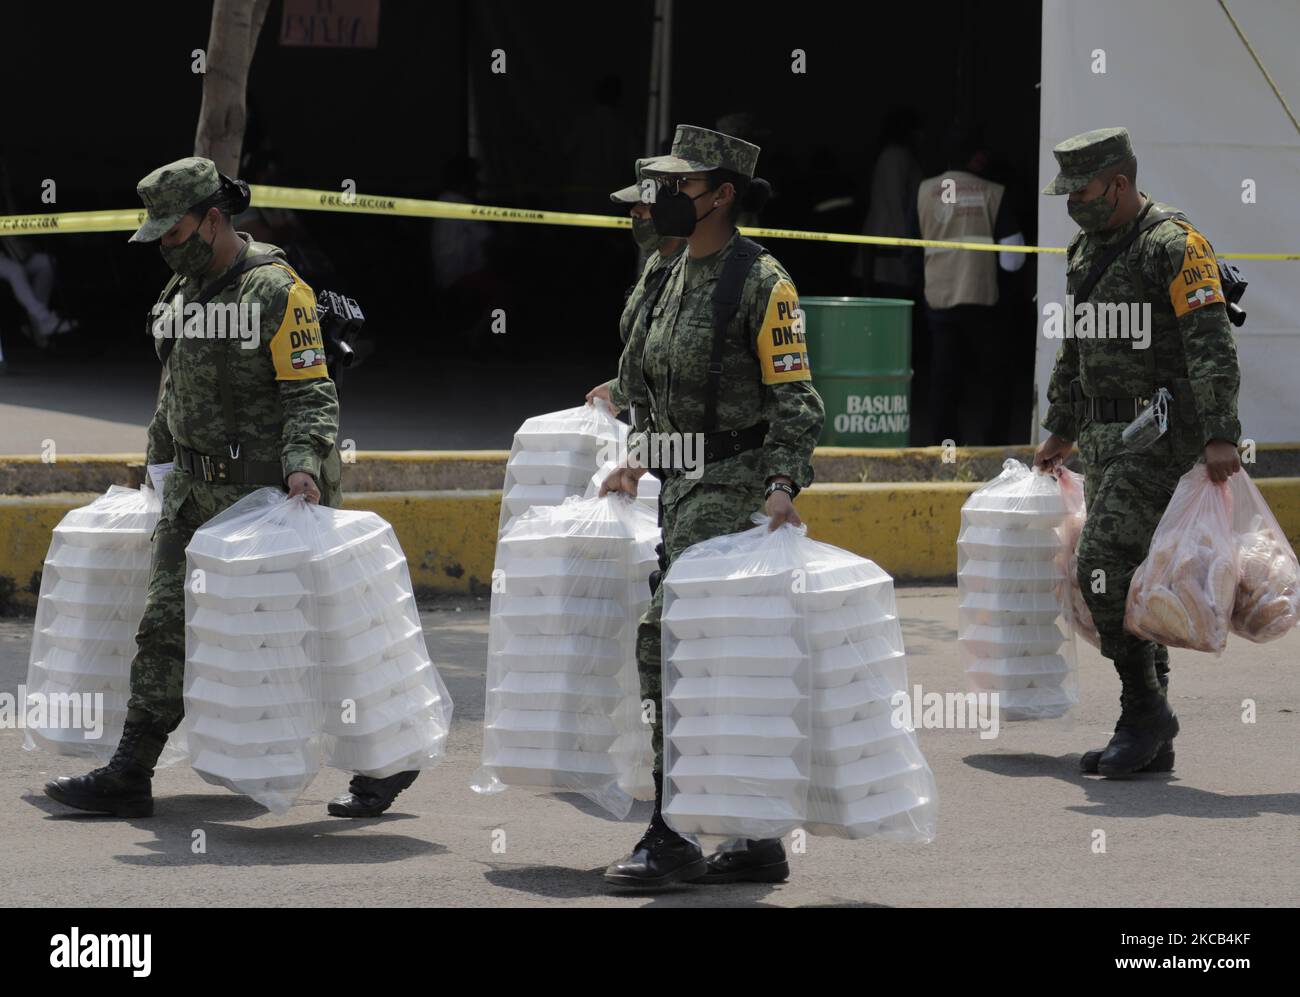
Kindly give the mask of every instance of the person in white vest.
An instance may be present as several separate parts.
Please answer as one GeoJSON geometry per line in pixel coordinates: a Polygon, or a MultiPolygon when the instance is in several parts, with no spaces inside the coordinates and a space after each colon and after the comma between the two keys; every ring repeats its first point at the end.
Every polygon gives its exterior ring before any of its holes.
{"type": "MultiPolygon", "coordinates": [[[[972,381],[977,355],[985,352],[999,334],[994,319],[999,298],[998,268],[1012,272],[1023,266],[1025,255],[1017,252],[988,252],[927,247],[924,251],[924,294],[932,347],[931,401],[934,437],[939,441],[951,439],[960,444],[979,442],[988,425],[976,427],[970,414],[963,425],[963,385],[972,381]]],[[[958,126],[948,137],[948,170],[922,181],[917,194],[917,228],[922,239],[990,244],[1023,245],[1025,240],[1006,197],[1006,187],[980,176],[988,161],[978,129],[958,126]]]]}

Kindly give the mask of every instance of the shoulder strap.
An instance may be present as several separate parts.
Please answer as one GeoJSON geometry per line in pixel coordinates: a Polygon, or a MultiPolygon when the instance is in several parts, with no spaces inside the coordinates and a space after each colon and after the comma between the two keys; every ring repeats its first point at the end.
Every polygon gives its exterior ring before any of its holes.
{"type": "MultiPolygon", "coordinates": [[[[265,265],[284,262],[281,258],[270,254],[249,255],[229,269],[221,278],[202,290],[193,303],[203,306],[227,288],[249,270],[265,265]]],[[[169,339],[162,344],[160,351],[161,362],[165,365],[175,344],[175,339],[169,339]]],[[[164,290],[164,296],[179,282],[178,278],[164,290]]]]}
{"type": "Polygon", "coordinates": [[[661,294],[669,273],[672,269],[672,263],[667,263],[659,268],[646,279],[645,290],[633,313],[627,327],[629,340],[642,311],[651,314],[661,294]],[[647,312],[647,302],[649,307],[647,312]]]}
{"type": "Polygon", "coordinates": [[[759,257],[767,252],[764,247],[742,235],[737,237],[737,243],[724,263],[712,295],[713,331],[710,360],[707,371],[703,432],[714,432],[717,428],[717,404],[723,372],[722,360],[724,352],[726,332],[738,308],[745,281],[752,267],[759,257]]]}
{"type": "Polygon", "coordinates": [[[1127,235],[1118,241],[1096,260],[1075,295],[1076,304],[1087,301],[1095,287],[1105,272],[1117,258],[1127,251],[1140,234],[1168,219],[1186,217],[1178,212],[1153,212],[1154,201],[1150,201],[1138,217],[1137,223],[1127,235]]]}

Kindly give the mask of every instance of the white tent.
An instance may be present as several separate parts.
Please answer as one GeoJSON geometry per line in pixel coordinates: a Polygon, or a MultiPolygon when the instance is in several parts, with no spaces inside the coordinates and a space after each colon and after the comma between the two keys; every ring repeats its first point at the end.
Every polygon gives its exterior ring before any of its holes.
{"type": "MultiPolygon", "coordinates": [[[[1122,125],[1130,130],[1138,160],[1138,188],[1184,211],[1219,252],[1295,252],[1300,245],[1300,135],[1217,0],[1044,0],[1041,84],[1040,187],[1057,173],[1051,147],[1065,137],[1094,128],[1122,125]],[[1243,203],[1243,185],[1253,180],[1256,203],[1243,203]],[[1105,73],[1093,70],[1103,52],[1105,73]]],[[[1243,436],[1263,443],[1300,441],[1300,261],[1236,261],[1250,285],[1242,302],[1250,317],[1236,333],[1242,377],[1239,405],[1243,436]]],[[[1292,110],[1300,115],[1300,4],[1295,0],[1227,0],[1227,6],[1292,110]]],[[[1041,255],[1038,274],[1039,335],[1036,368],[1038,399],[1034,440],[1047,434],[1037,427],[1046,408],[1046,388],[1059,342],[1041,336],[1043,305],[1065,302],[1064,256],[1041,255]]],[[[1041,197],[1039,205],[1039,241],[1045,245],[1065,245],[1075,230],[1061,197],[1041,197]]]]}

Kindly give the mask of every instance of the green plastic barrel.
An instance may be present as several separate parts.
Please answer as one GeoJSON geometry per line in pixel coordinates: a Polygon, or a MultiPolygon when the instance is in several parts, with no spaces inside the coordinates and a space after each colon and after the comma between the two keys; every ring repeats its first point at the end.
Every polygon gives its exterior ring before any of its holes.
{"type": "Polygon", "coordinates": [[[855,297],[799,297],[805,320],[805,331],[814,385],[825,402],[826,419],[819,443],[830,446],[881,447],[905,446],[909,443],[911,367],[911,300],[855,297]]]}

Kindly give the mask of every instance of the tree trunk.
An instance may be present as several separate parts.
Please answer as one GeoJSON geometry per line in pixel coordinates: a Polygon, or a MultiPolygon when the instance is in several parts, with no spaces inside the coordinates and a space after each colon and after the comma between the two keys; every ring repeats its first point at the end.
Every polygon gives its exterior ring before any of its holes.
{"type": "Polygon", "coordinates": [[[194,154],[212,159],[221,172],[233,177],[238,174],[246,118],[245,95],[249,68],[269,5],[269,0],[214,0],[203,87],[203,95],[195,141],[194,154]]]}

